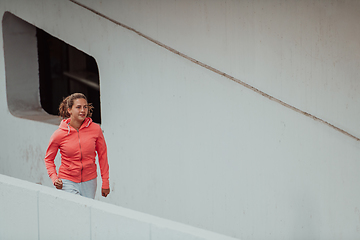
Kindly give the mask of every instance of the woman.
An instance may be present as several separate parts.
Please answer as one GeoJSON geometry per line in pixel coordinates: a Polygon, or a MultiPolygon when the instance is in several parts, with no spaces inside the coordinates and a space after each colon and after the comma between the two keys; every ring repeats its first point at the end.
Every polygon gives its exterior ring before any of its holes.
{"type": "Polygon", "coordinates": [[[98,155],[98,160],[100,168],[102,180],[102,196],[106,197],[110,193],[109,182],[109,168],[107,156],[107,149],[103,134],[100,126],[92,121],[91,117],[93,108],[91,104],[88,104],[87,99],[83,93],[74,93],[63,100],[59,107],[59,115],[63,118],[58,129],[53,134],[50,139],[45,158],[45,163],[49,176],[56,188],[90,198],[94,198],[97,186],[97,168],[95,163],[96,151],[98,155]],[[59,168],[59,174],[57,174],[54,162],[58,149],[60,149],[61,159],[61,164],[59,168]]]}

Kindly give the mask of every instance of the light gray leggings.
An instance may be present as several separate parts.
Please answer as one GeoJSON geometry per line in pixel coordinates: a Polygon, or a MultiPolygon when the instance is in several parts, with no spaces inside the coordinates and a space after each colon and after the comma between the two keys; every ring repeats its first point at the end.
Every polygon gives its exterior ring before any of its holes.
{"type": "Polygon", "coordinates": [[[82,196],[94,199],[95,197],[96,190],[97,186],[97,178],[94,178],[94,179],[84,182],[76,183],[72,181],[64,179],[61,179],[63,183],[63,187],[62,190],[64,190],[66,192],[77,194],[78,194],[82,196]]]}

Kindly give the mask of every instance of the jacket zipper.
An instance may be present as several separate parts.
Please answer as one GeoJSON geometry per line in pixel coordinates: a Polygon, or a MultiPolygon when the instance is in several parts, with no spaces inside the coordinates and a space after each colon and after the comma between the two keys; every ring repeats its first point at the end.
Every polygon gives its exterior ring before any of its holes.
{"type": "Polygon", "coordinates": [[[83,173],[82,175],[83,169],[83,165],[82,158],[83,160],[81,145],[80,141],[79,130],[77,130],[78,134],[79,145],[80,149],[81,157],[80,162],[81,160],[81,182],[83,182],[82,179],[83,173]]]}

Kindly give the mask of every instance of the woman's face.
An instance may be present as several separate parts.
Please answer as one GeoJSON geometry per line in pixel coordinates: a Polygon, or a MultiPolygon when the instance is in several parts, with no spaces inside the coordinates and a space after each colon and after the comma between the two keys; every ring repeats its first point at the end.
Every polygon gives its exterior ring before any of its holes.
{"type": "Polygon", "coordinates": [[[88,112],[88,104],[86,100],[82,98],[77,98],[79,99],[74,100],[74,103],[71,109],[69,107],[68,111],[71,119],[79,122],[83,122],[87,116],[88,112]]]}

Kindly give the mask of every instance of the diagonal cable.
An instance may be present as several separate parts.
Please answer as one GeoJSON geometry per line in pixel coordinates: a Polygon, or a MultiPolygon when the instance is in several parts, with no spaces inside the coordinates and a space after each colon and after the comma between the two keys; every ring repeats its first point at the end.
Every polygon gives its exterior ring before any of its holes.
{"type": "Polygon", "coordinates": [[[69,0],[72,2],[96,14],[97,15],[110,21],[117,25],[129,30],[150,41],[161,47],[166,49],[173,53],[178,55],[196,64],[213,72],[240,84],[245,87],[257,93],[270,100],[278,103],[288,108],[297,112],[313,119],[327,125],[332,128],[360,142],[360,138],[359,138],[340,128],[326,121],[300,109],[293,106],[258,89],[230,75],[226,73],[212,67],[189,56],[176,50],[176,49],[170,47],[140,32],[135,29],[117,21],[97,11],[74,0],[69,0]]]}

